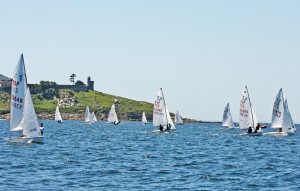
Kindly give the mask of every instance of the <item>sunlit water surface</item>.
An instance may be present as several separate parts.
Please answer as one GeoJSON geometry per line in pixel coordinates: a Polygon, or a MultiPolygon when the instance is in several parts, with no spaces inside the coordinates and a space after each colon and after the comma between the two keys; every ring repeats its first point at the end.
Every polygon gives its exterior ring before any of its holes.
{"type": "Polygon", "coordinates": [[[53,121],[43,121],[45,125],[45,144],[22,144],[10,143],[4,139],[18,135],[9,131],[9,121],[0,121],[0,148],[1,152],[0,163],[0,190],[134,190],[212,190],[300,190],[300,148],[299,133],[293,136],[277,137],[266,135],[259,137],[242,137],[237,135],[244,132],[238,129],[225,130],[219,123],[191,123],[178,126],[176,131],[171,133],[153,133],[152,124],[143,125],[139,122],[124,122],[116,126],[110,125],[104,122],[98,122],[92,126],[79,121],[66,121],[62,124],[57,124],[53,121]]]}

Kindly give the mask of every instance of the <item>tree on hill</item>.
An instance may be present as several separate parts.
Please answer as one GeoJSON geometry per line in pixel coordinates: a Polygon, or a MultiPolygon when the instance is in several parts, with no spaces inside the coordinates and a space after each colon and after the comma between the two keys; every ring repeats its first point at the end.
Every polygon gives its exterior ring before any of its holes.
{"type": "Polygon", "coordinates": [[[70,82],[74,83],[73,84],[74,86],[75,80],[76,75],[74,74],[73,73],[70,77],[70,82]]]}
{"type": "Polygon", "coordinates": [[[58,83],[51,81],[40,81],[40,84],[39,85],[42,90],[45,90],[49,88],[53,88],[58,85],[56,84],[58,83]]]}
{"type": "Polygon", "coordinates": [[[52,99],[54,96],[59,97],[59,93],[58,89],[50,88],[48,89],[46,89],[43,93],[43,97],[47,99],[52,99]]]}
{"type": "Polygon", "coordinates": [[[75,84],[76,85],[85,85],[82,81],[78,80],[77,80],[75,84]]]}

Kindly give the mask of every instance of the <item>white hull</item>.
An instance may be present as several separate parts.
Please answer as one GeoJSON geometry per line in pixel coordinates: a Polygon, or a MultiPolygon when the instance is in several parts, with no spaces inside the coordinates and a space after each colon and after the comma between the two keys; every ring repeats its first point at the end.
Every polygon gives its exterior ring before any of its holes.
{"type": "Polygon", "coordinates": [[[264,134],[262,132],[258,132],[256,133],[250,133],[252,134],[246,133],[240,135],[242,136],[261,136],[264,134]]]}
{"type": "Polygon", "coordinates": [[[171,133],[176,131],[176,129],[166,130],[166,129],[162,131],[160,130],[154,130],[153,133],[171,133]]]}
{"type": "Polygon", "coordinates": [[[268,132],[263,134],[269,135],[276,136],[288,136],[289,134],[285,132],[268,132]]]}
{"type": "Polygon", "coordinates": [[[39,137],[35,137],[31,138],[25,137],[20,137],[12,138],[8,139],[9,142],[18,143],[43,143],[43,138],[45,137],[41,136],[39,137]]]}

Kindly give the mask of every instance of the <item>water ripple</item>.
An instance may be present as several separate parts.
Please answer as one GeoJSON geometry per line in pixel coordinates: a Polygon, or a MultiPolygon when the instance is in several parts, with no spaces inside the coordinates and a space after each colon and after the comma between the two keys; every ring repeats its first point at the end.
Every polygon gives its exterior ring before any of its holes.
{"type": "Polygon", "coordinates": [[[44,121],[45,129],[45,144],[40,145],[34,144],[19,144],[11,143],[4,140],[15,135],[9,132],[9,121],[0,121],[0,137],[4,138],[0,142],[1,153],[0,164],[0,190],[34,190],[38,189],[47,190],[167,190],[205,190],[209,191],[220,190],[300,190],[300,143],[298,134],[293,136],[277,137],[266,135],[259,137],[245,137],[237,136],[243,131],[236,129],[225,130],[218,123],[196,124],[186,124],[177,127],[176,132],[168,133],[153,133],[154,128],[150,124],[144,125],[138,122],[124,122],[117,126],[109,125],[103,122],[98,122],[94,125],[88,125],[78,121],[66,121],[62,124],[57,124],[52,121],[44,121]]]}

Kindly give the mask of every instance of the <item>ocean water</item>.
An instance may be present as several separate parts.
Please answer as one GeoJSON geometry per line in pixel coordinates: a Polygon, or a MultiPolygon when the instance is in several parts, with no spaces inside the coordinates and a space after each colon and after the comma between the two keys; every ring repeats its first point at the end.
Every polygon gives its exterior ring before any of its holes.
{"type": "Polygon", "coordinates": [[[4,139],[17,135],[9,132],[9,121],[0,121],[0,190],[144,190],[148,191],[159,190],[207,190],[211,191],[220,190],[300,190],[300,143],[299,134],[291,136],[277,137],[266,135],[259,137],[242,137],[237,135],[244,132],[238,129],[225,130],[219,123],[188,123],[177,127],[177,131],[170,133],[153,133],[152,124],[143,125],[138,122],[124,122],[117,126],[113,126],[103,122],[98,122],[92,126],[79,121],[66,121],[62,124],[58,124],[53,121],[43,121],[45,125],[45,144],[22,144],[10,143],[4,139]]]}

